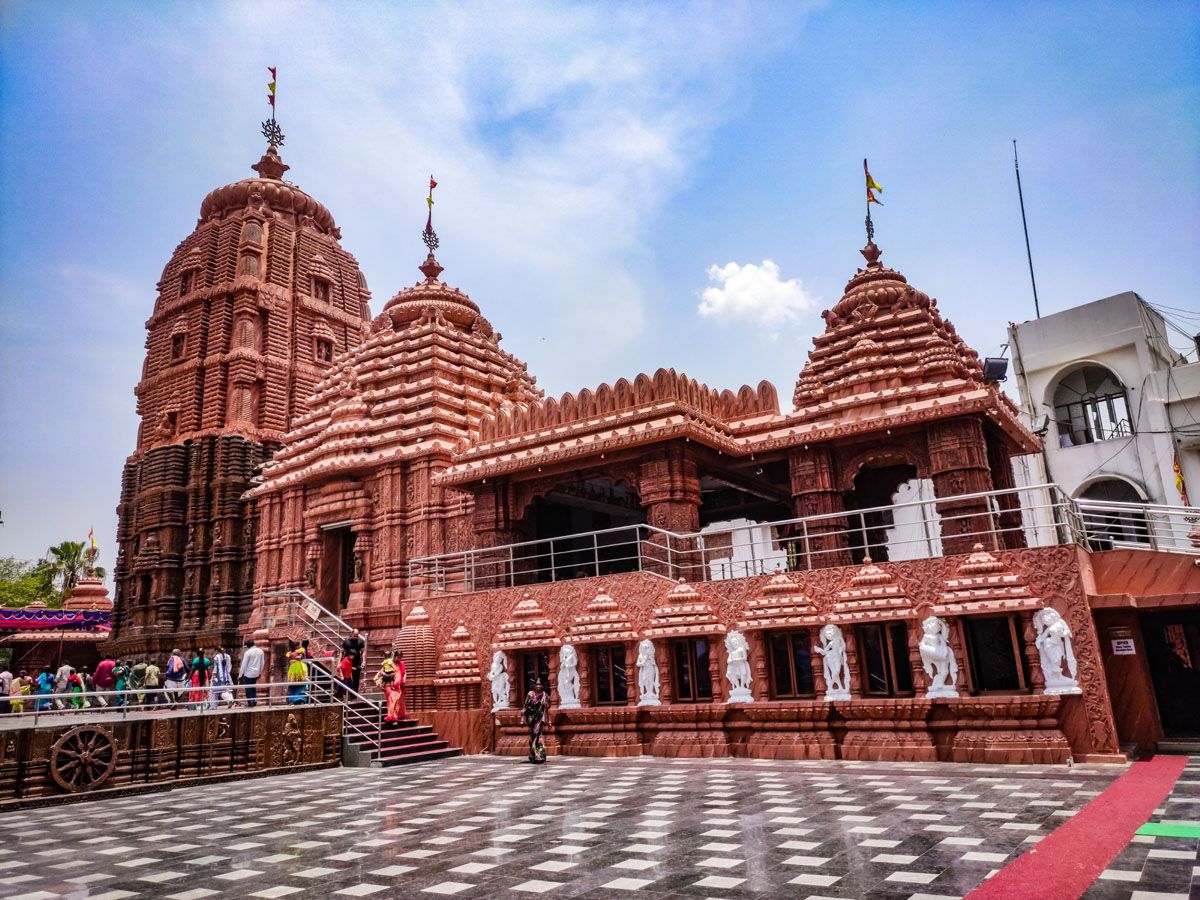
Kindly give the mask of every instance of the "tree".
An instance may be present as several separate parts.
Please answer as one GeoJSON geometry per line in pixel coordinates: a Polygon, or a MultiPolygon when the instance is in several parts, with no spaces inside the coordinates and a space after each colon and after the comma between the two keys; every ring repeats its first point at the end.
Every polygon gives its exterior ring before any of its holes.
{"type": "Polygon", "coordinates": [[[39,601],[51,606],[56,605],[60,597],[54,586],[52,567],[44,560],[35,562],[18,559],[14,557],[0,557],[0,607],[20,608],[39,601]]]}
{"type": "MultiPolygon", "coordinates": [[[[48,549],[48,555],[44,562],[50,566],[53,573],[53,582],[58,591],[60,601],[65,599],[88,570],[88,556],[83,542],[65,541],[48,549]]],[[[103,578],[106,574],[103,567],[95,566],[91,568],[96,577],[103,578]]]]}

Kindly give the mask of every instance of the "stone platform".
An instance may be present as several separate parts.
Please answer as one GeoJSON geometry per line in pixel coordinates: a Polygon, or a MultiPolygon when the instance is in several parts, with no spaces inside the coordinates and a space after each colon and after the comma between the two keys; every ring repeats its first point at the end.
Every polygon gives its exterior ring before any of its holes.
{"type": "Polygon", "coordinates": [[[32,726],[32,715],[5,717],[0,732],[0,809],[148,790],[160,790],[177,784],[244,777],[293,768],[320,768],[339,764],[341,751],[341,708],[336,706],[300,705],[291,707],[221,710],[216,712],[174,711],[138,711],[123,717],[118,712],[48,713],[32,726]]]}

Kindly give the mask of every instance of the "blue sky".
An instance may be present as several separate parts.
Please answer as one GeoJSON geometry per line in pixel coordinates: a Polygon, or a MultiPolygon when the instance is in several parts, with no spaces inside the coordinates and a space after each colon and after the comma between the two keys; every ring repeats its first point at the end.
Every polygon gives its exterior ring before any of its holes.
{"type": "Polygon", "coordinates": [[[174,247],[194,227],[200,202],[212,187],[245,177],[262,150],[266,65],[277,65],[288,177],[330,206],[373,291],[373,310],[418,276],[425,178],[436,173],[444,278],[471,294],[550,394],[672,365],[719,388],[771,379],[786,404],[824,309],[837,300],[864,241],[861,160],[868,155],[886,205],[874,215],[884,259],[929,293],[981,354],[998,353],[1006,323],[1033,316],[1012,167],[1012,139],[1017,138],[1043,313],[1132,289],[1157,304],[1200,311],[1200,7],[1193,3],[733,3],[648,5],[490,4],[8,3],[0,7],[0,482],[0,553],[36,558],[53,542],[95,530],[110,567],[121,466],[137,431],[133,396],[157,280],[174,247]]]}

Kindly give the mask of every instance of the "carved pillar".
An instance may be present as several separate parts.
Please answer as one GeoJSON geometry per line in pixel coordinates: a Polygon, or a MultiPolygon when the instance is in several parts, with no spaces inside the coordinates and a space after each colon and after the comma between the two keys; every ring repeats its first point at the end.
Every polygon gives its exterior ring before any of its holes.
{"type": "Polygon", "coordinates": [[[1019,494],[1015,492],[1015,482],[1010,451],[997,440],[989,440],[988,445],[988,458],[995,489],[1013,492],[997,496],[997,503],[1000,508],[998,518],[1003,546],[1008,549],[1018,549],[1026,546],[1026,540],[1022,525],[1019,494]]]}
{"type": "Polygon", "coordinates": [[[906,621],[908,652],[908,660],[915,697],[924,697],[928,690],[930,681],[924,671],[919,649],[919,642],[923,634],[921,620],[914,619],[906,621]]]}
{"type": "Polygon", "coordinates": [[[768,670],[768,652],[764,632],[760,630],[754,630],[745,633],[750,650],[750,661],[752,677],[751,691],[757,702],[771,699],[771,689],[770,674],[768,670]]]}
{"type": "Polygon", "coordinates": [[[675,693],[674,676],[671,654],[670,642],[667,640],[653,641],[656,662],[658,666],[660,679],[660,688],[659,693],[660,703],[664,705],[674,703],[676,699],[675,693]]]}
{"type": "Polygon", "coordinates": [[[712,687],[712,703],[719,703],[725,702],[729,692],[728,684],[725,675],[727,662],[724,644],[722,637],[718,635],[707,635],[709,651],[709,668],[712,687]]]}
{"type": "MultiPolygon", "coordinates": [[[[676,534],[689,534],[699,531],[700,482],[695,462],[686,455],[681,447],[671,447],[659,457],[642,462],[639,472],[638,490],[641,503],[647,513],[647,522],[651,527],[676,534]]],[[[643,565],[646,569],[673,578],[682,576],[694,581],[705,580],[707,569],[696,555],[694,541],[676,539],[655,533],[643,546],[643,565]]]]}
{"type": "Polygon", "coordinates": [[[990,549],[1000,549],[995,535],[989,500],[985,497],[964,500],[942,499],[990,491],[993,487],[982,423],[976,418],[963,417],[930,423],[927,431],[931,474],[938,503],[944,555],[969,553],[975,543],[982,543],[990,549]]]}
{"type": "Polygon", "coordinates": [[[847,688],[854,699],[867,696],[865,681],[860,680],[860,675],[858,635],[854,625],[841,625],[846,646],[847,664],[849,675],[847,688]]]}
{"type": "MultiPolygon", "coordinates": [[[[800,518],[844,512],[843,493],[837,489],[832,451],[827,446],[793,447],[788,456],[794,515],[800,518]]],[[[818,520],[797,527],[792,535],[798,556],[798,568],[821,568],[852,564],[848,547],[845,518],[838,516],[818,520]]]]}
{"type": "Polygon", "coordinates": [[[1039,694],[1043,692],[1045,687],[1045,680],[1040,661],[1040,655],[1035,643],[1036,631],[1033,621],[1034,611],[1022,611],[1019,615],[1022,648],[1025,658],[1028,675],[1028,685],[1032,693],[1039,694]]]}
{"type": "MultiPolygon", "coordinates": [[[[480,548],[495,547],[518,542],[520,537],[512,506],[512,494],[506,481],[484,484],[476,491],[472,519],[472,527],[475,537],[475,546],[480,548]]],[[[514,573],[510,571],[509,553],[498,550],[495,554],[475,554],[473,569],[464,576],[472,580],[472,590],[483,590],[507,587],[513,583],[514,573]]]]}
{"type": "Polygon", "coordinates": [[[817,699],[823,698],[827,690],[827,684],[824,677],[823,657],[812,649],[820,645],[820,625],[815,625],[807,629],[809,635],[810,659],[813,675],[814,692],[817,699]]]}
{"type": "MultiPolygon", "coordinates": [[[[577,672],[579,679],[579,696],[580,706],[585,708],[595,705],[595,698],[592,686],[592,671],[594,655],[594,645],[589,643],[575,644],[577,655],[577,672]]],[[[627,683],[627,696],[629,692],[627,683]]]]}

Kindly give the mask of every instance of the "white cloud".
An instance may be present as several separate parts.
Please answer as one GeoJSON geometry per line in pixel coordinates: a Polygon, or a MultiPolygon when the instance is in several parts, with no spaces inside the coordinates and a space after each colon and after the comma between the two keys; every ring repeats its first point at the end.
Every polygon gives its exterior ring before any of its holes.
{"type": "Polygon", "coordinates": [[[698,310],[701,316],[726,321],[743,321],[774,329],[785,323],[798,320],[802,314],[817,308],[817,300],[807,293],[799,279],[781,280],[779,265],[767,258],[760,265],[749,263],[741,265],[733,261],[723,266],[711,265],[707,271],[711,285],[702,291],[698,310]]]}

